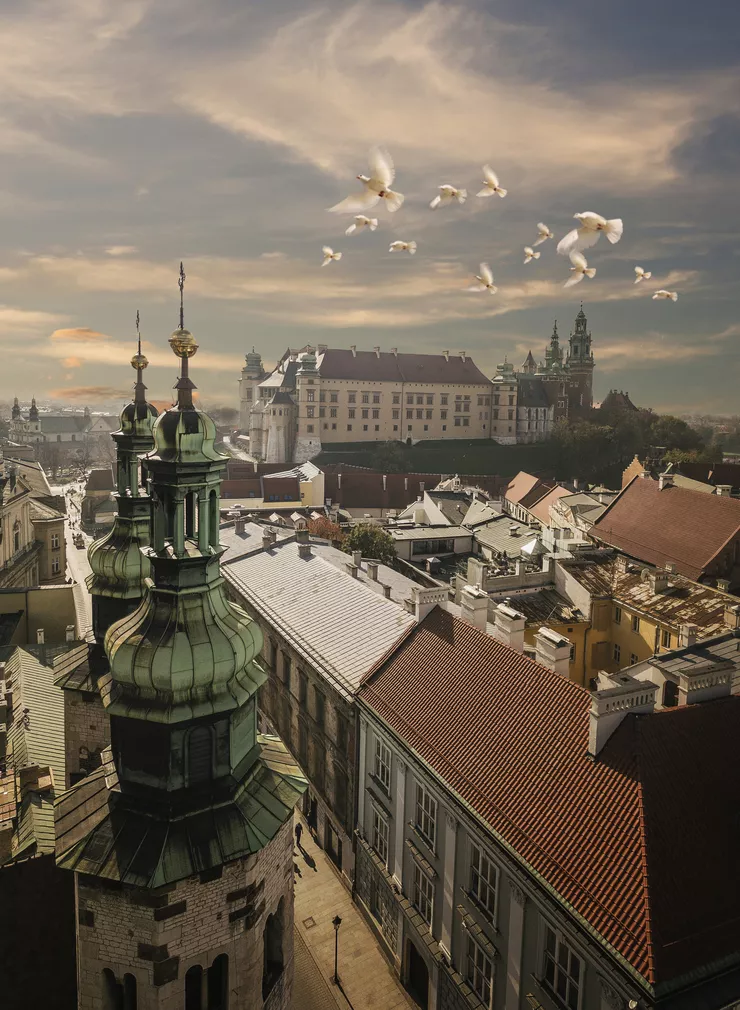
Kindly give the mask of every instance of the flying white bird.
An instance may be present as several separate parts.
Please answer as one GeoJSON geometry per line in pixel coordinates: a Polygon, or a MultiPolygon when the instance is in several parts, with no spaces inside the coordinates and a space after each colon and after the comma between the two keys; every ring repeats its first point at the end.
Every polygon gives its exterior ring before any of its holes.
{"type": "Polygon", "coordinates": [[[547,240],[554,237],[553,233],[546,224],[541,222],[537,224],[538,234],[538,238],[534,243],[535,247],[547,240]]]}
{"type": "Polygon", "coordinates": [[[671,292],[664,289],[660,289],[652,295],[653,300],[664,299],[669,299],[675,302],[678,300],[678,294],[675,292],[671,292]]]}
{"type": "Polygon", "coordinates": [[[557,247],[557,252],[562,255],[568,255],[572,250],[581,251],[596,244],[602,231],[613,245],[622,238],[623,228],[622,219],[607,219],[593,212],[580,212],[573,217],[581,222],[580,226],[568,233],[559,243],[557,247]]]}
{"type": "Polygon", "coordinates": [[[563,287],[567,288],[581,282],[586,275],[590,279],[594,277],[596,272],[596,268],[589,268],[585,258],[579,251],[575,250],[570,253],[570,259],[573,265],[570,269],[573,274],[565,283],[563,287]]]}
{"type": "Polygon", "coordinates": [[[339,261],[342,257],[342,252],[334,252],[330,246],[322,246],[323,258],[322,267],[326,266],[333,261],[339,261]]]}
{"type": "Polygon", "coordinates": [[[481,292],[486,290],[491,294],[495,294],[498,289],[493,283],[493,275],[489,266],[487,263],[480,263],[480,274],[475,276],[478,284],[469,286],[467,290],[472,291],[481,292]]]}
{"type": "Polygon", "coordinates": [[[440,192],[430,203],[430,208],[435,209],[440,206],[447,205],[456,200],[460,204],[464,203],[467,197],[467,191],[464,189],[459,189],[449,184],[444,184],[438,187],[440,192]]]}
{"type": "Polygon", "coordinates": [[[416,253],[417,247],[417,243],[414,241],[408,241],[396,240],[390,243],[389,252],[400,251],[406,251],[412,255],[416,253]]]}
{"type": "Polygon", "coordinates": [[[484,188],[477,193],[477,197],[489,197],[495,194],[502,198],[507,195],[507,189],[501,187],[497,176],[488,164],[483,167],[484,181],[484,188]]]}
{"type": "Polygon", "coordinates": [[[398,211],[404,200],[404,196],[390,188],[395,176],[395,170],[390,154],[384,150],[373,148],[369,156],[371,176],[361,174],[356,177],[365,187],[364,191],[352,195],[329,209],[332,213],[356,213],[373,208],[382,198],[390,212],[398,211]]]}
{"type": "Polygon", "coordinates": [[[525,255],[524,264],[528,264],[531,260],[540,258],[541,254],[539,251],[534,251],[531,247],[527,246],[523,248],[525,255]]]}
{"type": "Polygon", "coordinates": [[[646,272],[643,268],[639,266],[635,266],[634,271],[636,275],[634,283],[637,284],[644,280],[649,280],[652,276],[651,272],[646,272]]]}
{"type": "Polygon", "coordinates": [[[350,235],[357,231],[358,231],[368,228],[372,231],[376,230],[378,223],[378,218],[369,218],[364,215],[355,215],[354,221],[346,230],[345,234],[350,235]]]}

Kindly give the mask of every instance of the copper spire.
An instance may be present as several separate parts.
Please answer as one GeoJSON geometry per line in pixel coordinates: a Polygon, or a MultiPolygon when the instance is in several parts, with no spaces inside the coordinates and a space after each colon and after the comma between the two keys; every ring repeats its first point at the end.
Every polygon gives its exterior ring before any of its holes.
{"type": "Polygon", "coordinates": [[[178,283],[180,294],[180,324],[168,340],[173,351],[181,360],[181,367],[180,376],[174,388],[178,390],[177,405],[182,409],[193,409],[192,390],[196,388],[190,379],[188,373],[188,360],[197,352],[198,346],[193,336],[184,326],[184,284],[186,277],[183,264],[181,261],[178,283]]]}
{"type": "MultiPolygon", "coordinates": [[[[143,371],[148,365],[148,360],[143,354],[141,348],[140,315],[137,309],[136,318],[137,340],[137,353],[132,357],[131,362],[132,367],[136,370],[136,377],[134,402],[138,405],[142,405],[146,404],[146,387],[143,381],[143,371]]],[[[139,416],[138,410],[136,415],[139,416]]]]}
{"type": "Polygon", "coordinates": [[[182,331],[184,328],[184,285],[186,277],[182,261],[181,260],[178,284],[180,295],[180,304],[179,327],[182,331]]]}

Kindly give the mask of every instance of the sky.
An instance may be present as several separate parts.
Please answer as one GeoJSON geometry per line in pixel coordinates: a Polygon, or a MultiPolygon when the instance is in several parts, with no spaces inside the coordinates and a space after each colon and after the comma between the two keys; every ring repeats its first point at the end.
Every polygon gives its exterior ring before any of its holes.
{"type": "Polygon", "coordinates": [[[596,400],[612,388],[627,390],[635,403],[664,411],[738,413],[740,323],[739,252],[740,102],[740,6],[721,0],[629,0],[594,4],[592,0],[469,0],[465,3],[262,0],[61,0],[0,0],[0,343],[4,353],[0,397],[95,405],[123,403],[131,389],[136,311],[140,310],[150,398],[167,400],[177,372],[166,340],[178,321],[179,260],[186,264],[185,320],[201,347],[190,369],[205,404],[236,405],[238,372],[253,345],[271,365],[287,347],[314,345],[423,352],[466,351],[489,376],[505,355],[518,366],[530,348],[541,358],[555,319],[566,337],[582,300],[593,336],[596,400]],[[405,203],[396,215],[380,207],[378,231],[345,237],[350,220],[325,210],[356,189],[373,144],[390,150],[405,203]],[[569,263],[554,247],[584,209],[624,220],[624,237],[613,247],[604,238],[586,255],[597,276],[565,291],[569,263]],[[465,205],[430,211],[429,201],[445,181],[469,190],[465,205]],[[504,200],[475,198],[488,162],[509,192],[504,200]],[[499,291],[494,295],[467,292],[481,261],[490,263],[499,291]],[[557,238],[540,246],[541,259],[524,266],[523,248],[534,241],[539,220],[548,224],[557,238]],[[416,256],[387,252],[394,239],[416,240],[416,256]],[[342,261],[320,268],[324,243],[343,252],[342,261]],[[678,291],[678,303],[651,300],[657,287],[678,291]],[[650,283],[633,284],[635,264],[653,272],[650,283]]]}

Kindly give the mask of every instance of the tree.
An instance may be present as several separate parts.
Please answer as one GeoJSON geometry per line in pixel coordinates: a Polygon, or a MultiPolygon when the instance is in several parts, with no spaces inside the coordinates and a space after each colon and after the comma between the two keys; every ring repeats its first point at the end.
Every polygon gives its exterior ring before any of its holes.
{"type": "Polygon", "coordinates": [[[308,525],[308,530],[310,535],[332,541],[343,541],[343,534],[339,525],[331,521],[328,517],[323,516],[319,518],[309,520],[308,525]]]}
{"type": "Polygon", "coordinates": [[[379,445],[372,453],[369,461],[372,468],[383,473],[403,473],[409,469],[404,446],[397,442],[387,442],[379,445]]]}
{"type": "Polygon", "coordinates": [[[700,434],[683,420],[670,415],[656,416],[652,429],[651,436],[653,445],[664,447],[668,449],[690,450],[704,448],[700,434]]]}
{"type": "Polygon", "coordinates": [[[344,542],[344,549],[348,552],[360,551],[363,557],[377,560],[388,565],[392,565],[396,557],[394,542],[391,536],[380,527],[367,523],[362,523],[353,527],[344,542]]]}

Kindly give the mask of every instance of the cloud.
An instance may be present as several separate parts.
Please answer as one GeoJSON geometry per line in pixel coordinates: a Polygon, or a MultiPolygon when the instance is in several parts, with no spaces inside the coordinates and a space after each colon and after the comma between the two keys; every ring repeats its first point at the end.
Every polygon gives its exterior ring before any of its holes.
{"type": "Polygon", "coordinates": [[[115,245],[107,248],[105,251],[107,255],[114,257],[136,254],[138,251],[137,247],[129,245],[115,245]]]}
{"type": "Polygon", "coordinates": [[[95,402],[113,400],[130,399],[132,391],[111,386],[101,385],[93,385],[89,386],[76,386],[60,387],[49,391],[49,396],[54,399],[65,401],[76,401],[95,402]]]}
{"type": "Polygon", "coordinates": [[[62,363],[63,367],[70,369],[80,368],[84,362],[78,357],[70,356],[62,359],[62,363]]]}
{"type": "Polygon", "coordinates": [[[0,336],[14,338],[34,336],[40,336],[51,327],[56,325],[64,319],[63,315],[34,310],[23,309],[0,304],[0,336]]]}
{"type": "Polygon", "coordinates": [[[74,327],[74,328],[55,329],[50,335],[49,339],[53,342],[70,342],[81,343],[105,341],[111,339],[108,335],[94,330],[87,327],[74,327]]]}

